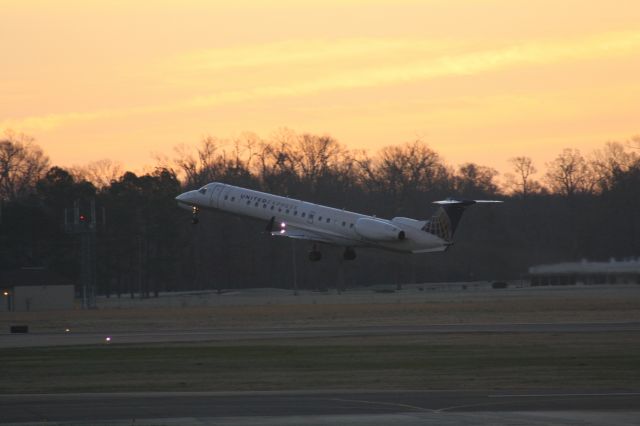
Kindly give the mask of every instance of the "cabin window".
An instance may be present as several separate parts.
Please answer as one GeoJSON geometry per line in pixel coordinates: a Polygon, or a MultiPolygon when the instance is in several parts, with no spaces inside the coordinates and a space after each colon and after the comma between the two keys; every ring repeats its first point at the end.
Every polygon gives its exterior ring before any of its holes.
{"type": "Polygon", "coordinates": [[[270,209],[270,210],[274,210],[275,207],[272,205],[270,209]]]}
{"type": "Polygon", "coordinates": [[[250,205],[250,201],[248,200],[246,204],[249,205],[250,205]]]}
{"type": "Polygon", "coordinates": [[[319,216],[318,219],[318,221],[322,221],[322,216],[319,216]]]}
{"type": "Polygon", "coordinates": [[[263,208],[265,208],[266,210],[267,205],[265,204],[263,204],[263,208]]]}
{"type": "Polygon", "coordinates": [[[294,210],[294,216],[297,216],[298,214],[297,210],[294,210]]]}
{"type": "Polygon", "coordinates": [[[260,203],[256,202],[255,202],[254,206],[257,207],[258,207],[258,204],[260,203]]]}
{"type": "Polygon", "coordinates": [[[227,200],[228,198],[227,194],[226,196],[225,194],[224,200],[227,200]]]}
{"type": "Polygon", "coordinates": [[[306,215],[306,214],[304,211],[301,215],[302,218],[303,216],[303,219],[306,215]]]}
{"type": "Polygon", "coordinates": [[[326,221],[328,223],[330,223],[330,218],[327,218],[326,221]]]}
{"type": "Polygon", "coordinates": [[[313,220],[314,216],[315,215],[310,213],[308,216],[309,219],[312,220],[313,220]]]}
{"type": "Polygon", "coordinates": [[[289,214],[290,210],[288,208],[285,213],[288,214],[289,214]]]}
{"type": "Polygon", "coordinates": [[[235,197],[231,197],[231,201],[234,202],[235,201],[235,197]]]}
{"type": "Polygon", "coordinates": [[[353,228],[354,226],[354,225],[352,222],[350,225],[350,228],[353,228]]]}
{"type": "Polygon", "coordinates": [[[282,212],[282,208],[278,208],[278,211],[281,212],[282,212]]]}
{"type": "Polygon", "coordinates": [[[342,223],[343,228],[345,226],[346,224],[346,223],[344,220],[342,223]]]}

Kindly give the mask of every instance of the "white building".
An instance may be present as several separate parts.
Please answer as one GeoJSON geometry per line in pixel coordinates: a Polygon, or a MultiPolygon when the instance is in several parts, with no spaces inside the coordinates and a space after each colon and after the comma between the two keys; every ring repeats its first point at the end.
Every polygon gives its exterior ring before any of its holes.
{"type": "Polygon", "coordinates": [[[29,311],[62,310],[74,309],[74,285],[68,283],[68,281],[42,268],[24,268],[19,270],[7,271],[0,271],[0,312],[7,311],[29,311]]]}
{"type": "Polygon", "coordinates": [[[529,275],[533,286],[545,285],[600,284],[640,284],[640,259],[635,259],[620,261],[613,259],[608,262],[590,262],[585,259],[580,262],[572,262],[542,265],[534,266],[529,268],[529,275]]]}

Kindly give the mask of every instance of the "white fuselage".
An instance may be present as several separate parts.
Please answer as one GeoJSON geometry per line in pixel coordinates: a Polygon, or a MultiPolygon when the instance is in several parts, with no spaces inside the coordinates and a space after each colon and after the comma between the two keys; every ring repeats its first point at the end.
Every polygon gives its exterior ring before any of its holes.
{"type": "Polygon", "coordinates": [[[292,236],[296,238],[349,247],[368,246],[382,248],[395,251],[419,253],[444,251],[449,245],[442,239],[421,229],[426,222],[412,219],[399,217],[387,220],[339,209],[221,183],[214,182],[206,185],[198,190],[190,191],[180,195],[177,199],[180,205],[187,208],[214,209],[234,214],[270,221],[274,218],[277,232],[282,227],[283,236],[292,236]],[[362,233],[363,225],[373,225],[375,231],[379,228],[392,234],[399,231],[400,238],[372,238],[370,232],[362,233]],[[285,230],[296,229],[290,235],[286,235],[285,230]]]}

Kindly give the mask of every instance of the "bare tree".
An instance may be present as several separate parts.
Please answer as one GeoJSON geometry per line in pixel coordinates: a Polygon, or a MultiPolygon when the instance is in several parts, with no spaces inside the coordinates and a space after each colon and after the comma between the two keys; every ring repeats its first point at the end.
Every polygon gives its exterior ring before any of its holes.
{"type": "Polygon", "coordinates": [[[513,165],[514,173],[505,174],[507,188],[515,194],[521,195],[523,198],[527,198],[530,194],[539,192],[542,189],[540,183],[532,178],[532,175],[536,174],[537,170],[534,165],[531,157],[521,156],[510,158],[509,162],[513,165]]]}
{"type": "Polygon", "coordinates": [[[252,164],[254,160],[258,155],[258,151],[262,145],[262,141],[257,134],[248,132],[233,140],[233,155],[231,168],[237,172],[244,172],[252,170],[252,164]]]}
{"type": "Polygon", "coordinates": [[[472,197],[496,194],[499,190],[494,180],[499,173],[494,169],[476,164],[472,163],[466,163],[460,167],[455,177],[455,186],[456,192],[466,197],[472,197]]]}
{"type": "Polygon", "coordinates": [[[447,171],[438,154],[424,143],[419,140],[399,146],[388,146],[381,150],[376,161],[376,177],[382,186],[389,190],[394,194],[399,195],[409,192],[421,190],[426,191],[432,190],[448,178],[447,171]]]}
{"type": "Polygon", "coordinates": [[[256,156],[257,160],[256,171],[260,179],[266,190],[285,193],[287,185],[291,183],[292,180],[297,179],[296,166],[298,162],[297,156],[293,151],[292,146],[285,140],[281,140],[268,143],[263,141],[256,156]]]}
{"type": "Polygon", "coordinates": [[[376,176],[376,172],[374,159],[369,154],[366,150],[357,150],[352,152],[351,158],[354,168],[354,174],[358,184],[362,186],[365,190],[371,191],[375,190],[378,185],[378,180],[376,176]]]}
{"type": "Polygon", "coordinates": [[[297,161],[297,166],[300,177],[309,183],[313,192],[320,177],[325,174],[335,165],[339,162],[340,156],[345,152],[341,145],[334,139],[329,136],[319,136],[308,134],[303,134],[298,140],[296,146],[297,155],[295,157],[297,161]]]}
{"type": "Polygon", "coordinates": [[[174,160],[175,167],[184,175],[184,182],[187,187],[198,187],[214,180],[219,176],[224,160],[224,154],[217,154],[220,143],[216,138],[208,136],[203,139],[194,154],[193,149],[185,145],[180,145],[174,148],[176,156],[174,160]]]}
{"type": "Polygon", "coordinates": [[[548,169],[545,178],[551,190],[556,193],[569,197],[579,194],[588,194],[593,192],[596,180],[589,164],[582,155],[579,150],[566,148],[555,160],[547,164],[548,169]]]}
{"type": "Polygon", "coordinates": [[[200,165],[200,174],[205,183],[214,180],[220,161],[220,157],[215,155],[218,149],[219,141],[211,136],[206,136],[201,142],[200,147],[197,151],[197,153],[200,165]]]}
{"type": "Polygon", "coordinates": [[[101,189],[106,187],[121,176],[123,172],[122,165],[118,162],[108,159],[104,159],[100,160],[94,161],[82,166],[75,166],[70,170],[76,180],[85,180],[90,182],[97,188],[101,189]]]}
{"type": "Polygon", "coordinates": [[[42,177],[48,168],[49,164],[49,160],[40,147],[35,144],[33,138],[22,134],[18,135],[12,132],[5,132],[5,140],[0,140],[0,199],[4,199],[13,200],[22,196],[33,190],[36,182],[42,177]]]}
{"type": "Polygon", "coordinates": [[[610,189],[614,183],[617,174],[626,172],[637,162],[640,157],[634,152],[627,152],[623,144],[616,142],[607,142],[604,149],[593,151],[591,163],[599,189],[603,191],[610,189]]]}

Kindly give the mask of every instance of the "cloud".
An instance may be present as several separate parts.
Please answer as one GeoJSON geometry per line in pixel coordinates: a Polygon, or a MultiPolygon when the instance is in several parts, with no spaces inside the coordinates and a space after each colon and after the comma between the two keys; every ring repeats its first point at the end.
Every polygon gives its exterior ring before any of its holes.
{"type": "Polygon", "coordinates": [[[180,72],[207,71],[218,71],[228,69],[305,64],[320,64],[357,57],[361,60],[365,60],[369,57],[393,54],[397,55],[402,52],[418,55],[422,55],[440,51],[462,44],[449,41],[414,40],[369,38],[352,38],[340,40],[324,40],[286,41],[254,46],[240,46],[227,48],[200,50],[177,55],[164,63],[168,71],[180,72]]]}
{"type": "Polygon", "coordinates": [[[553,64],[637,54],[640,49],[640,30],[599,34],[580,38],[526,42],[498,48],[472,49],[462,43],[396,39],[351,39],[328,41],[289,42],[201,51],[181,55],[170,62],[175,73],[195,73],[194,84],[207,88],[207,80],[223,81],[227,78],[246,78],[237,85],[243,89],[228,90],[221,88],[210,90],[208,94],[170,101],[162,104],[44,115],[0,121],[0,128],[33,129],[50,129],[82,121],[109,119],[137,115],[175,112],[280,98],[307,96],[325,92],[384,86],[462,75],[473,75],[519,67],[553,64]],[[319,62],[327,65],[308,78],[298,71],[319,62]],[[245,76],[247,70],[271,71],[270,76],[262,78],[245,76]],[[286,72],[295,68],[295,74],[286,72]]]}

